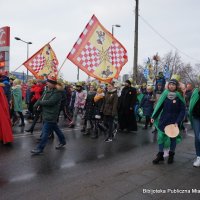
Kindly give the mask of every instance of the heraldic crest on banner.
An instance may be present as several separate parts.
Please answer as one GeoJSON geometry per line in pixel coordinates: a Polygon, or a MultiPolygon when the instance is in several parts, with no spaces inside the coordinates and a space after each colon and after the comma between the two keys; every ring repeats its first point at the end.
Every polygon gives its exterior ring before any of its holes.
{"type": "Polygon", "coordinates": [[[113,37],[111,33],[106,30],[100,23],[97,18],[93,15],[90,21],[80,36],[78,40],[71,51],[68,55],[67,58],[73,62],[77,66],[85,72],[90,76],[102,81],[109,82],[114,78],[118,78],[120,72],[122,68],[128,60],[127,56],[127,52],[123,45],[113,37]]]}
{"type": "Polygon", "coordinates": [[[47,44],[29,59],[24,63],[23,63],[28,70],[38,79],[43,79],[44,77],[45,76],[51,73],[57,76],[58,72],[57,70],[58,62],[58,61],[54,52],[50,45],[51,44],[47,44]]]}

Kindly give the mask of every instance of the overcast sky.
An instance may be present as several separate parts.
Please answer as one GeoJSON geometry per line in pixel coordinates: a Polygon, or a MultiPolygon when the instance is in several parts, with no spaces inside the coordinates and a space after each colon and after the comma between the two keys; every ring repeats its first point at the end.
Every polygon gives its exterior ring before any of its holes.
{"type": "MultiPolygon", "coordinates": [[[[54,37],[57,37],[51,44],[58,58],[60,64],[62,63],[90,19],[94,13],[105,28],[111,31],[113,24],[120,24],[121,28],[115,28],[114,32],[115,36],[126,48],[128,52],[128,62],[124,67],[121,74],[127,73],[131,71],[133,64],[134,38],[134,18],[135,0],[45,0],[0,0],[0,27],[7,26],[11,26],[11,43],[10,68],[13,70],[26,60],[26,44],[15,40],[14,37],[19,37],[26,41],[30,41],[33,43],[30,47],[30,56],[42,47],[46,43],[54,37]]],[[[140,0],[139,6],[140,10],[140,15],[165,38],[172,43],[183,52],[193,58],[180,54],[184,61],[193,64],[197,63],[200,58],[200,27],[199,23],[200,15],[200,0],[140,0]]],[[[139,24],[139,64],[143,64],[147,57],[151,57],[158,52],[162,56],[171,50],[176,50],[162,39],[140,19],[139,24]]],[[[71,81],[76,81],[77,68],[68,60],[67,60],[62,70],[65,79],[71,81]]],[[[82,71],[80,78],[85,80],[87,76],[82,71]]],[[[27,71],[23,66],[19,71],[27,71]]]]}

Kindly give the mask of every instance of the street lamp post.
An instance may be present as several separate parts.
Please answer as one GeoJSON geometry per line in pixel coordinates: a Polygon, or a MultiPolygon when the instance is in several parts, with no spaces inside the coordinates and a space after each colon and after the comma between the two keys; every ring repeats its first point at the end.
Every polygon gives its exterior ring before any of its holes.
{"type": "Polygon", "coordinates": [[[121,27],[121,25],[115,24],[116,25],[112,25],[112,34],[114,37],[114,27],[121,27]]]}
{"type": "MultiPolygon", "coordinates": [[[[25,41],[18,37],[15,37],[15,39],[23,42],[27,44],[27,61],[29,57],[29,45],[33,43],[31,42],[29,42],[25,41]]],[[[27,80],[26,80],[28,83],[28,68],[27,70],[27,75],[26,73],[27,77],[27,80]]]]}
{"type": "Polygon", "coordinates": [[[136,84],[137,84],[138,74],[138,65],[137,67],[138,63],[138,24],[139,8],[139,0],[134,0],[136,1],[135,12],[135,29],[134,44],[134,57],[133,72],[133,81],[134,79],[136,84]]]}

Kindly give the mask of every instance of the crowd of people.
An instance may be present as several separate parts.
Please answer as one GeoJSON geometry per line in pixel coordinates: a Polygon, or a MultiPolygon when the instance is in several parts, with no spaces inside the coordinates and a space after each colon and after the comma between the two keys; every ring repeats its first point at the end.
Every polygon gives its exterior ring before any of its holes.
{"type": "Polygon", "coordinates": [[[153,85],[148,85],[144,83],[140,86],[137,85],[133,86],[131,81],[127,80],[122,85],[118,82],[105,83],[101,83],[95,80],[88,83],[83,82],[71,83],[58,79],[53,75],[49,75],[46,80],[29,80],[27,84],[26,96],[22,97],[21,81],[13,76],[9,76],[5,71],[0,74],[0,110],[1,114],[0,121],[0,140],[5,144],[13,142],[12,126],[16,126],[25,127],[25,131],[33,133],[37,121],[42,121],[42,130],[38,145],[30,153],[37,155],[43,152],[49,137],[54,137],[54,133],[58,136],[59,142],[55,149],[63,148],[66,143],[65,137],[58,125],[59,117],[62,113],[68,127],[72,129],[77,126],[78,116],[81,120],[81,131],[85,136],[89,136],[93,139],[97,139],[100,133],[104,133],[105,137],[105,142],[112,142],[117,132],[131,132],[138,131],[137,123],[144,119],[144,125],[143,129],[146,130],[150,127],[154,126],[155,128],[152,133],[157,134],[158,146],[158,152],[155,159],[153,160],[153,164],[158,164],[164,160],[164,148],[169,148],[168,164],[173,164],[176,146],[181,140],[181,131],[188,131],[184,126],[184,122],[186,122],[190,119],[195,135],[195,147],[197,157],[192,166],[200,167],[200,97],[199,88],[195,88],[191,83],[184,84],[175,76],[166,82],[162,73],[159,73],[153,85]],[[23,99],[26,104],[27,110],[26,117],[32,124],[28,127],[25,123],[23,99]]]}

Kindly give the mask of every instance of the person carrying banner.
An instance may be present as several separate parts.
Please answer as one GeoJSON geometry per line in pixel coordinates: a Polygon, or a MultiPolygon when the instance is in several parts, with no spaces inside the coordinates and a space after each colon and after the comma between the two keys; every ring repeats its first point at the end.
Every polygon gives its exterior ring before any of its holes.
{"type": "Polygon", "coordinates": [[[113,136],[114,119],[117,115],[117,111],[118,99],[117,91],[114,87],[114,84],[112,83],[110,84],[108,84],[108,90],[105,96],[105,97],[101,110],[102,114],[103,112],[104,118],[104,123],[105,125],[108,129],[108,135],[106,139],[105,138],[105,142],[112,142],[113,136]]]}
{"type": "Polygon", "coordinates": [[[152,115],[152,121],[156,127],[158,131],[158,139],[159,151],[157,155],[156,159],[153,160],[153,164],[159,164],[160,161],[164,161],[164,148],[170,147],[168,162],[168,164],[172,164],[174,160],[175,151],[177,143],[181,141],[181,137],[179,133],[176,137],[171,137],[167,136],[165,132],[165,128],[169,125],[173,125],[176,130],[179,126],[180,127],[185,115],[185,101],[182,95],[177,91],[178,87],[178,81],[174,79],[170,79],[168,86],[168,89],[163,92],[159,99],[152,115]]]}
{"type": "Polygon", "coordinates": [[[57,121],[59,113],[60,104],[61,104],[62,95],[62,91],[56,88],[57,84],[57,80],[55,76],[51,75],[49,75],[47,79],[47,85],[48,89],[36,103],[34,106],[35,110],[39,107],[43,108],[42,109],[42,114],[43,122],[42,133],[40,142],[37,146],[36,148],[31,151],[32,154],[37,155],[42,153],[45,147],[48,140],[49,132],[54,131],[58,137],[59,141],[59,143],[56,147],[56,149],[59,149],[65,146],[66,142],[65,138],[62,132],[58,126],[57,121]]]}

